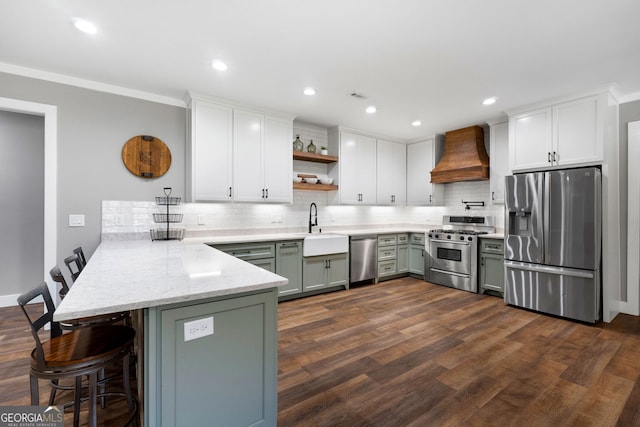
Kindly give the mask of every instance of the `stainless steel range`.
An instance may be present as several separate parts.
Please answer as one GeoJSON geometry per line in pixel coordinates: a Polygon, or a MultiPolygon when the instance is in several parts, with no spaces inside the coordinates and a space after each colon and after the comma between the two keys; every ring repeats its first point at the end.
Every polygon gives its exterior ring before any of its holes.
{"type": "Polygon", "coordinates": [[[467,291],[477,293],[477,270],[478,236],[494,232],[494,219],[490,216],[467,216],[445,215],[443,219],[443,228],[430,230],[426,233],[425,274],[426,281],[467,291]]]}

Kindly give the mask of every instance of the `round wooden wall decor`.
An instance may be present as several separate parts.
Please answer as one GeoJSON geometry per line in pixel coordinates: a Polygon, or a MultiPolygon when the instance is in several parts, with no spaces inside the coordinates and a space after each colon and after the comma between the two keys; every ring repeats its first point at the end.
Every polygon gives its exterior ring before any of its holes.
{"type": "Polygon", "coordinates": [[[164,142],[156,137],[144,135],[139,135],[128,140],[124,145],[122,149],[122,160],[128,171],[137,176],[144,178],[157,178],[165,174],[171,165],[171,152],[164,142]]]}

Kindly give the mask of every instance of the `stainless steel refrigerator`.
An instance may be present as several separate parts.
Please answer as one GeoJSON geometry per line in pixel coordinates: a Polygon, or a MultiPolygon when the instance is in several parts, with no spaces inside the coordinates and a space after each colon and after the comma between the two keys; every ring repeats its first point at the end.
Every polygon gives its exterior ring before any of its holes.
{"type": "Polygon", "coordinates": [[[506,177],[505,190],[505,289],[504,298],[506,303],[542,312],[593,323],[600,319],[601,223],[601,174],[598,168],[579,168],[574,169],[518,174],[506,177]]]}

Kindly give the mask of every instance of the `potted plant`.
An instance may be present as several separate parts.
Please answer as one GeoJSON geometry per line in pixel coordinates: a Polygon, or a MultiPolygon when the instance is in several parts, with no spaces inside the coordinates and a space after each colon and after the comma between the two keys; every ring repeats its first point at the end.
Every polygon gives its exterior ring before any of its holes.
{"type": "Polygon", "coordinates": [[[327,147],[323,146],[321,148],[320,154],[324,155],[328,155],[328,151],[327,147]]]}

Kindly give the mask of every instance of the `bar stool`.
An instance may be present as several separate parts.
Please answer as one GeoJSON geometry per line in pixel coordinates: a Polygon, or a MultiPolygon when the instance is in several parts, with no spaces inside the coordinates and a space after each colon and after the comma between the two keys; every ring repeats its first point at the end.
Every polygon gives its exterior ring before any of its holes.
{"type": "MultiPolygon", "coordinates": [[[[66,322],[59,322],[63,330],[69,330],[81,327],[86,327],[116,323],[122,321],[128,321],[131,312],[125,311],[123,312],[111,313],[107,314],[80,318],[71,320],[66,322]]],[[[62,301],[70,289],[59,267],[56,266],[50,270],[50,275],[53,281],[62,285],[59,294],[62,301]]]]}
{"type": "Polygon", "coordinates": [[[118,395],[126,398],[132,421],[137,425],[137,403],[131,393],[129,370],[131,350],[135,334],[131,327],[119,325],[97,326],[76,329],[63,334],[59,324],[53,321],[54,305],[46,283],[42,284],[18,297],[18,302],[29,323],[36,345],[31,354],[30,385],[31,397],[31,405],[39,405],[39,390],[38,379],[57,381],[72,377],[75,381],[74,404],[74,426],[79,426],[79,421],[82,385],[82,377],[87,375],[89,379],[89,425],[93,427],[97,425],[96,403],[98,396],[98,375],[107,367],[121,362],[124,392],[120,393],[103,393],[107,395],[118,395]],[[46,306],[46,312],[35,320],[31,318],[24,305],[41,296],[46,306]],[[51,323],[51,339],[42,343],[38,333],[47,323],[51,323]]]}
{"type": "Polygon", "coordinates": [[[78,255],[79,257],[79,259],[82,264],[83,268],[86,266],[87,262],[81,245],[73,250],[73,253],[78,255]]]}

